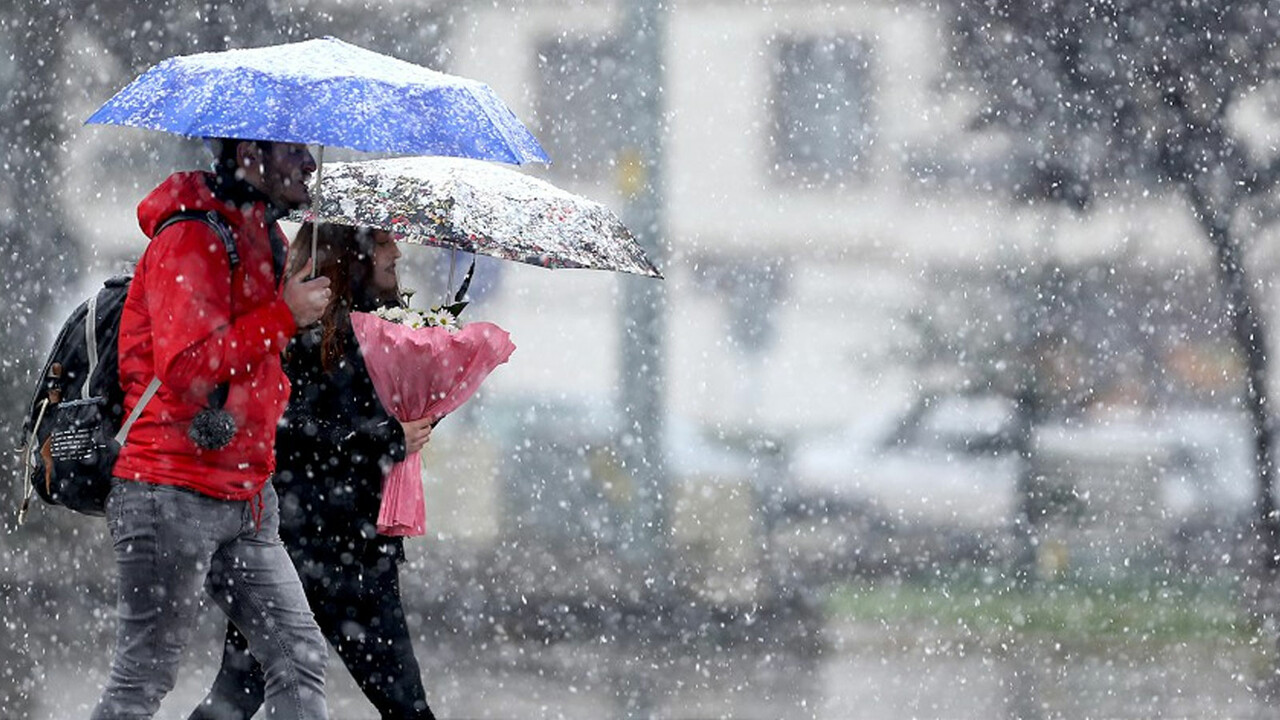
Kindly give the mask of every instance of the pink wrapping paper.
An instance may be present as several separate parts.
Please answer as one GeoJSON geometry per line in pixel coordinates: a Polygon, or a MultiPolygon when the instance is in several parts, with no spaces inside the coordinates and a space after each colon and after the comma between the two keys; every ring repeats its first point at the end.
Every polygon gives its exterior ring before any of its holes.
{"type": "MultiPolygon", "coordinates": [[[[480,322],[470,323],[453,332],[443,327],[412,328],[385,320],[371,313],[351,313],[353,328],[376,392],[386,409],[398,420],[407,421],[428,417],[438,420],[459,407],[477,391],[481,382],[498,366],[506,362],[515,348],[506,331],[490,323],[480,322]]],[[[422,484],[420,453],[414,453],[393,466],[384,480],[381,506],[377,524],[378,533],[391,536],[419,536],[425,534],[425,501],[422,484]]]]}

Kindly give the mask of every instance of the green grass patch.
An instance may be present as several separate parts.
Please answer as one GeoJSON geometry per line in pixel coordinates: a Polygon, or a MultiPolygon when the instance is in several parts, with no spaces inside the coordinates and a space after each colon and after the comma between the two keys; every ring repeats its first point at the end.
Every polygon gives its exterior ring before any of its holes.
{"type": "Polygon", "coordinates": [[[1249,642],[1254,633],[1229,585],[1165,581],[1092,584],[1078,582],[1046,584],[1025,590],[971,577],[953,580],[866,582],[835,587],[828,599],[827,609],[833,619],[880,625],[887,630],[951,634],[983,644],[996,644],[1021,639],[1049,640],[1067,645],[1113,645],[1119,643],[1171,643],[1214,640],[1249,642]]]}

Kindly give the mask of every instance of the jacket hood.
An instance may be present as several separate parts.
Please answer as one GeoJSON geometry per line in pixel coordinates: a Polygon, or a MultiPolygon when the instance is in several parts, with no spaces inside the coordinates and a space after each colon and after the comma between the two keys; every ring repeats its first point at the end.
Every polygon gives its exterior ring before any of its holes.
{"type": "Polygon", "coordinates": [[[161,224],[175,213],[183,211],[215,211],[221,214],[232,227],[239,227],[245,220],[251,204],[266,203],[266,196],[245,183],[237,181],[226,183],[212,173],[203,171],[186,171],[172,174],[143,199],[138,206],[137,213],[140,228],[147,237],[153,237],[161,224]]]}

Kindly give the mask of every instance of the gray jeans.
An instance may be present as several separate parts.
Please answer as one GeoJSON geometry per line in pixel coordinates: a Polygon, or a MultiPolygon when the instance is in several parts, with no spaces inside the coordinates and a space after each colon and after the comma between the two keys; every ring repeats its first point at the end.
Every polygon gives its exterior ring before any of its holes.
{"type": "Polygon", "coordinates": [[[267,483],[259,497],[247,502],[224,501],[174,487],[116,479],[106,509],[118,567],[118,634],[113,666],[106,688],[92,716],[93,720],[151,718],[175,683],[180,660],[196,623],[201,591],[206,592],[248,639],[251,652],[265,667],[265,717],[314,720],[327,718],[323,685],[328,653],[294,567],[279,538],[277,498],[272,483],[267,483]]]}

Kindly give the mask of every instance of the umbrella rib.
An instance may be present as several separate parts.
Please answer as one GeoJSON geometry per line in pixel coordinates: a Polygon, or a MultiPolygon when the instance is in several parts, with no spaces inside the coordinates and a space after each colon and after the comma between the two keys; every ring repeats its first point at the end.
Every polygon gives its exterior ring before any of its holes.
{"type": "MultiPolygon", "coordinates": [[[[490,103],[481,101],[473,95],[473,99],[476,99],[481,110],[489,121],[501,134],[509,147],[523,149],[523,143],[513,136],[509,129],[505,118],[495,117],[495,113],[501,109],[494,107],[490,107],[490,103]]],[[[522,157],[518,156],[514,158],[518,165],[522,157]]],[[[489,92],[493,92],[489,86],[483,85],[489,92]]],[[[528,132],[532,138],[532,131],[528,132]]],[[[517,154],[513,151],[513,155],[517,154]]],[[[550,162],[548,158],[546,162],[550,162]]]]}

